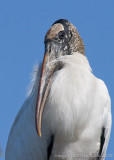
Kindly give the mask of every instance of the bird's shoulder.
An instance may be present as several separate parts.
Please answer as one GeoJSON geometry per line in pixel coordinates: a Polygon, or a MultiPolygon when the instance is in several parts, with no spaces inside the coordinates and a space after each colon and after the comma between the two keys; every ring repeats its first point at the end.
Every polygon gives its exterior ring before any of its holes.
{"type": "Polygon", "coordinates": [[[104,81],[98,78],[97,79],[97,85],[98,91],[101,96],[101,98],[105,104],[107,108],[108,107],[110,110],[111,102],[111,101],[108,89],[104,81]]]}

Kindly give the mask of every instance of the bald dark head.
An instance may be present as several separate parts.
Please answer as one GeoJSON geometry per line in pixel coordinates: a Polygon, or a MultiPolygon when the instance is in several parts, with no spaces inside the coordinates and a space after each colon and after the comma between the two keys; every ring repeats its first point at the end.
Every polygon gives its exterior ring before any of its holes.
{"type": "Polygon", "coordinates": [[[75,26],[72,25],[74,24],[71,24],[68,20],[64,19],[62,19],[55,21],[55,22],[52,26],[47,33],[45,38],[45,42],[48,41],[54,41],[56,43],[61,44],[61,48],[63,49],[65,55],[66,54],[73,54],[73,52],[78,52],[84,55],[85,55],[85,50],[83,42],[75,26]]]}

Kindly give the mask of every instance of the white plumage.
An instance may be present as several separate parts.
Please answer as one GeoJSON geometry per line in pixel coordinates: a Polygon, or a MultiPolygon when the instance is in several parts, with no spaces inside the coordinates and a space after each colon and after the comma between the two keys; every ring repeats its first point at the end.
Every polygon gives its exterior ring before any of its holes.
{"type": "Polygon", "coordinates": [[[98,155],[105,155],[109,139],[111,127],[111,112],[110,108],[111,104],[109,94],[107,89],[103,81],[97,78],[92,74],[90,65],[86,57],[78,52],[73,52],[72,55],[64,55],[57,58],[47,63],[47,69],[54,63],[58,62],[62,62],[65,66],[60,70],[56,71],[53,75],[50,91],[48,96],[44,110],[42,124],[42,137],[39,137],[36,131],[35,124],[35,114],[37,97],[40,78],[41,68],[37,69],[35,76],[35,82],[33,86],[32,90],[30,94],[24,103],[21,109],[16,118],[11,130],[8,141],[6,152],[6,160],[58,160],[62,159],[69,160],[103,160],[104,158],[102,157],[98,159],[98,155]],[[102,147],[101,142],[102,138],[106,138],[105,139],[102,147]],[[50,154],[50,146],[52,147],[50,154]],[[93,158],[96,156],[97,158],[93,158]]]}

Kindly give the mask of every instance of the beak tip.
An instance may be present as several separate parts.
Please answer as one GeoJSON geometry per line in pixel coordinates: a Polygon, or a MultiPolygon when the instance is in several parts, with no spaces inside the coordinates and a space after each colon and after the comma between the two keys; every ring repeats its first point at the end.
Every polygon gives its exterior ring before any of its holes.
{"type": "Polygon", "coordinates": [[[41,128],[40,130],[39,125],[38,122],[37,124],[38,120],[36,115],[36,131],[41,138],[41,128]]]}
{"type": "Polygon", "coordinates": [[[38,134],[41,138],[41,131],[38,131],[38,134]]]}

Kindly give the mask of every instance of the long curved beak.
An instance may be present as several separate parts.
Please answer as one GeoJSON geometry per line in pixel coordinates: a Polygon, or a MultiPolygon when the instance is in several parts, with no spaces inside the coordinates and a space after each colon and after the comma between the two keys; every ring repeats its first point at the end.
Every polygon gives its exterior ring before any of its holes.
{"type": "Polygon", "coordinates": [[[49,60],[49,53],[46,52],[44,56],[43,62],[42,65],[41,75],[39,87],[38,92],[38,94],[36,106],[36,112],[35,117],[36,125],[36,129],[39,136],[41,137],[41,128],[42,118],[43,112],[48,96],[50,91],[52,78],[53,74],[57,68],[59,66],[56,64],[52,65],[49,67],[47,67],[47,64],[49,60]]]}
{"type": "Polygon", "coordinates": [[[36,106],[36,112],[35,117],[36,125],[36,129],[39,136],[41,137],[41,129],[42,117],[44,108],[49,94],[51,86],[52,78],[52,77],[55,71],[56,72],[58,70],[62,69],[63,65],[64,64],[60,61],[57,61],[56,63],[52,65],[48,68],[47,65],[47,61],[49,61],[49,54],[47,53],[45,53],[42,65],[41,76],[38,92],[38,94],[36,106]]]}
{"type": "Polygon", "coordinates": [[[49,93],[50,88],[50,84],[51,78],[50,80],[50,75],[47,75],[46,72],[46,65],[47,57],[47,53],[45,53],[43,61],[41,73],[41,77],[38,91],[38,94],[36,106],[36,129],[39,136],[41,137],[41,128],[42,116],[44,107],[49,93]]]}

